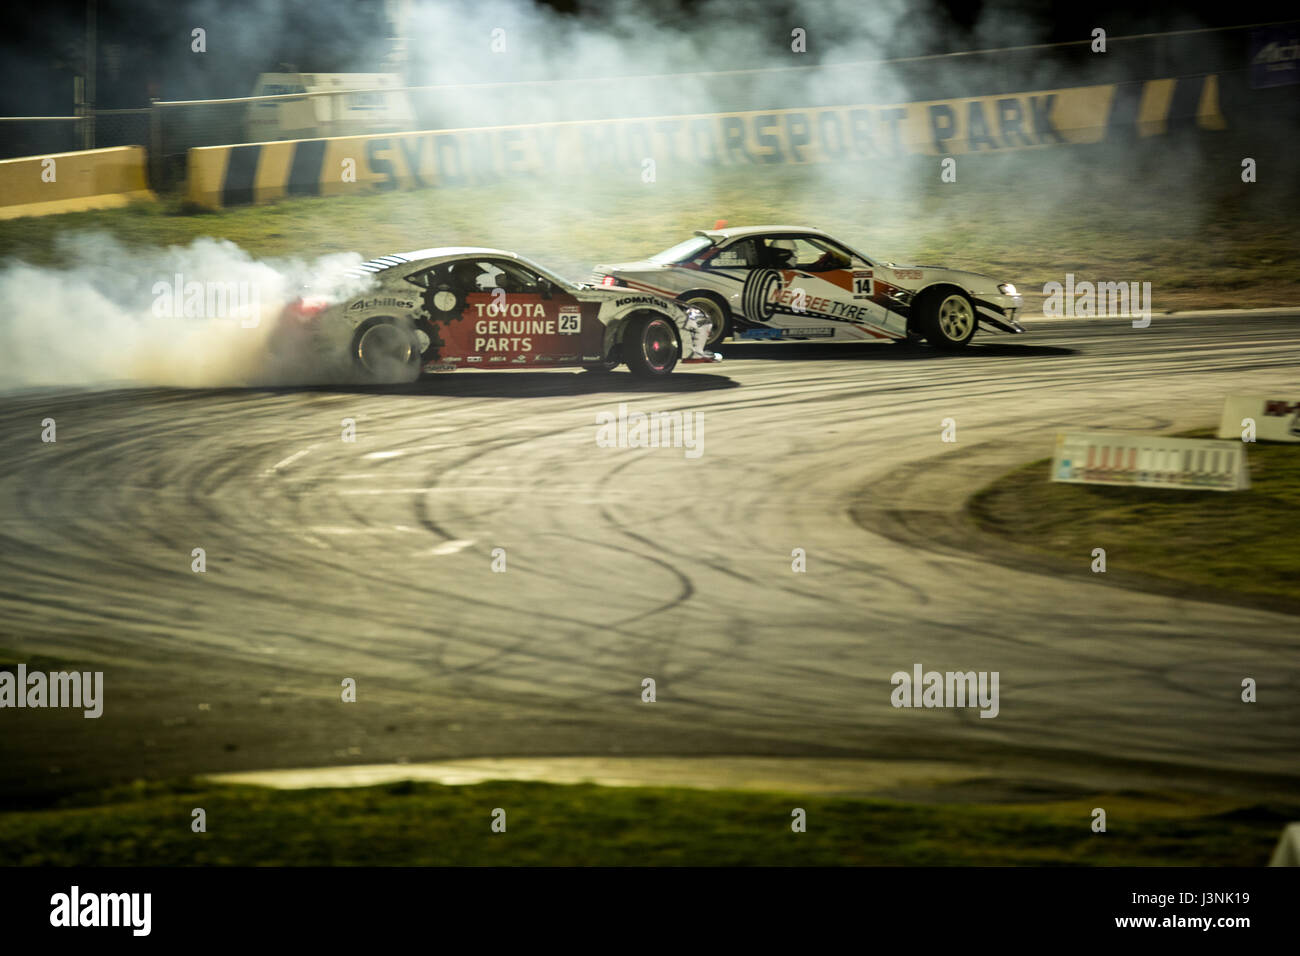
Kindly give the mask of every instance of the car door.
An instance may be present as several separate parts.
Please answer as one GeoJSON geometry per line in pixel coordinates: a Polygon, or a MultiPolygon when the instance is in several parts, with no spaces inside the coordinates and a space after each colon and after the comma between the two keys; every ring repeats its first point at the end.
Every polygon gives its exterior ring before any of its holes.
{"type": "Polygon", "coordinates": [[[836,243],[819,236],[784,237],[783,248],[793,247],[793,264],[782,271],[783,287],[778,299],[782,314],[779,320],[791,336],[853,340],[890,337],[886,332],[902,333],[906,326],[902,317],[886,309],[874,294],[874,268],[870,263],[836,243]]]}
{"type": "Polygon", "coordinates": [[[476,288],[466,294],[464,320],[454,326],[452,341],[470,362],[485,367],[576,364],[601,358],[604,328],[595,316],[599,305],[581,302],[567,288],[513,260],[487,257],[473,261],[479,269],[476,288]]]}
{"type": "MultiPolygon", "coordinates": [[[[746,308],[744,294],[751,286],[750,275],[760,266],[759,251],[759,240],[755,238],[741,238],[717,247],[706,248],[695,261],[695,265],[711,279],[705,285],[727,298],[732,315],[742,317],[745,325],[767,325],[765,318],[746,308]]],[[[741,337],[746,337],[741,329],[741,337]]]]}
{"type": "Polygon", "coordinates": [[[478,291],[482,269],[472,260],[460,259],[438,263],[405,276],[406,281],[421,290],[421,305],[415,320],[415,330],[420,343],[422,361],[426,367],[437,365],[459,365],[470,360],[465,349],[466,324],[472,322],[473,309],[469,302],[470,295],[478,291]]]}

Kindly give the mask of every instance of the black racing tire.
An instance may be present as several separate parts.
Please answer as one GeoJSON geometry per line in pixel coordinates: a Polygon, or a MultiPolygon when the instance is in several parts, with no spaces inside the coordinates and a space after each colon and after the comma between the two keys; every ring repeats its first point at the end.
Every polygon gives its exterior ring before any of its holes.
{"type": "Polygon", "coordinates": [[[779,272],[773,269],[760,269],[753,269],[746,278],[741,293],[742,312],[745,318],[753,322],[762,323],[768,322],[776,312],[776,305],[771,300],[773,290],[781,288],[783,280],[779,272]]]}
{"type": "Polygon", "coordinates": [[[382,316],[367,319],[356,327],[351,342],[351,356],[354,369],[367,381],[385,383],[408,382],[418,379],[422,366],[419,341],[409,322],[392,317],[382,316]]]}
{"type": "Polygon", "coordinates": [[[949,286],[926,291],[913,307],[917,327],[928,343],[938,349],[946,351],[957,351],[966,347],[977,330],[978,320],[974,304],[966,294],[954,287],[949,286]]]}
{"type": "Polygon", "coordinates": [[[635,315],[628,320],[622,341],[622,353],[629,369],[634,376],[645,378],[661,377],[670,374],[680,357],[680,346],[673,321],[666,316],[658,314],[635,315]]]}
{"type": "Polygon", "coordinates": [[[711,320],[712,328],[705,345],[705,350],[712,351],[733,333],[730,308],[722,297],[709,292],[691,292],[680,296],[677,301],[685,306],[698,308],[711,320]]]}

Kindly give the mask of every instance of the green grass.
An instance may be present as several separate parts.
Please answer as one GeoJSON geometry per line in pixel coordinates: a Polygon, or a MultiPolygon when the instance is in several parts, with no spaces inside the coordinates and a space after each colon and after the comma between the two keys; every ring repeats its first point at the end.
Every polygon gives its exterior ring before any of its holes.
{"type": "MultiPolygon", "coordinates": [[[[968,509],[979,526],[1029,552],[1050,555],[1088,570],[1093,548],[1106,549],[1106,581],[1142,587],[1144,580],[1212,597],[1235,598],[1249,603],[1253,598],[1300,613],[1300,537],[1291,532],[1300,503],[1300,445],[1246,444],[1251,486],[1247,491],[1219,492],[1131,488],[1049,482],[1050,460],[1035,461],[1015,470],[973,496],[968,509]]],[[[1195,437],[1211,437],[1212,429],[1191,433],[1195,437]]]]}
{"type": "Polygon", "coordinates": [[[1284,823],[1300,815],[1300,807],[1164,794],[1102,794],[1065,802],[1008,806],[929,805],[789,794],[500,782],[468,786],[404,783],[369,788],[290,791],[182,782],[130,786],[66,801],[57,808],[0,814],[0,865],[221,865],[1093,865],[1261,865],[1267,862],[1284,823]],[[807,833],[791,832],[791,810],[797,806],[807,810],[807,833]],[[207,833],[191,832],[191,810],[199,806],[207,811],[207,833]],[[505,834],[490,831],[491,813],[498,806],[508,814],[505,834]],[[1107,833],[1091,832],[1093,807],[1106,809],[1107,833]]]}
{"type": "Polygon", "coordinates": [[[1153,282],[1154,308],[1281,305],[1300,300],[1300,219],[1295,191],[1282,195],[1277,186],[1241,184],[1234,175],[1216,178],[1124,165],[1111,169],[1101,157],[1086,167],[1087,152],[963,159],[959,183],[941,184],[929,159],[849,167],[802,166],[713,170],[661,165],[657,183],[641,183],[639,169],[601,172],[576,183],[538,179],[322,199],[295,199],[264,206],[191,214],[178,197],[121,209],[0,222],[0,258],[15,256],[40,265],[64,261],[55,248],[59,236],[82,231],[105,231],[132,245],[185,244],[203,235],[228,238],[259,257],[313,258],[327,252],[356,251],[368,256],[434,245],[475,244],[517,250],[574,277],[585,276],[593,263],[641,258],[723,218],[734,225],[775,222],[816,225],[877,256],[902,262],[942,263],[1003,276],[1031,293],[1070,271],[1082,278],[1153,282]]]}

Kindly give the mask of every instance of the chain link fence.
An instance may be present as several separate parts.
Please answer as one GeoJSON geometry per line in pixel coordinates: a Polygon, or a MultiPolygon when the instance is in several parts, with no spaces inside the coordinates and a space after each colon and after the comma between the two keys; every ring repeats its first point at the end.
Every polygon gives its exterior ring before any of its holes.
{"type": "Polygon", "coordinates": [[[91,148],[150,145],[151,112],[149,108],[96,111],[92,116],[0,117],[0,159],[61,153],[91,148]]]}
{"type": "Polygon", "coordinates": [[[47,117],[0,117],[0,159],[61,153],[83,148],[84,138],[84,118],[76,116],[51,116],[47,117]]]}

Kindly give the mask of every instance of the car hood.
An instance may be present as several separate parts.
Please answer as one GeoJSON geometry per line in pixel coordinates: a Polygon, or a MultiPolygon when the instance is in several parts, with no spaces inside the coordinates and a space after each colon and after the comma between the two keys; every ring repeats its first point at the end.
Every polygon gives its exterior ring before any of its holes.
{"type": "Polygon", "coordinates": [[[955,269],[939,265],[884,263],[884,267],[893,270],[922,270],[925,274],[927,281],[931,279],[945,279],[965,286],[980,285],[996,285],[998,280],[987,274],[955,269]]]}

